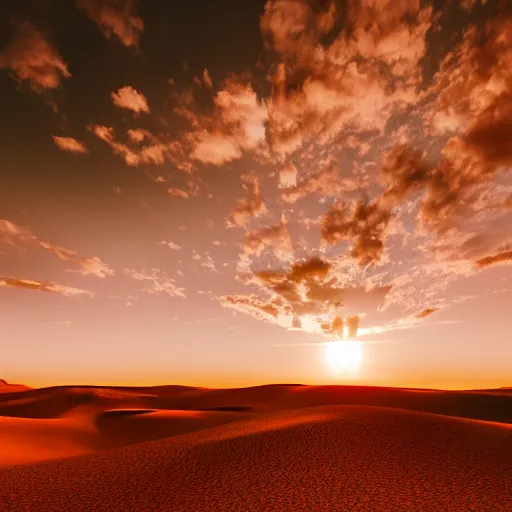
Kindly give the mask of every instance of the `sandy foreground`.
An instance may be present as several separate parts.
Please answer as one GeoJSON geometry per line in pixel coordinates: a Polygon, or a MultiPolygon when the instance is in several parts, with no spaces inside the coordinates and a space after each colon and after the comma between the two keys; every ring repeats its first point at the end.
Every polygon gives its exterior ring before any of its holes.
{"type": "Polygon", "coordinates": [[[223,390],[169,386],[149,388],[67,387],[7,390],[0,394],[0,511],[58,512],[171,511],[370,511],[469,511],[495,512],[512,510],[512,395],[510,391],[449,392],[366,387],[273,385],[259,387],[223,390]]]}

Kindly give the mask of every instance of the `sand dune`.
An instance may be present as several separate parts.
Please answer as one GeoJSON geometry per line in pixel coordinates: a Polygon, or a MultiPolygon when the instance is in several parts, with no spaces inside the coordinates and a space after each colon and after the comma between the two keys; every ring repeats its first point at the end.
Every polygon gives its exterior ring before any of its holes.
{"type": "Polygon", "coordinates": [[[120,447],[137,443],[179,435],[251,417],[248,413],[216,411],[196,411],[129,409],[116,409],[94,414],[84,414],[80,408],[78,413],[60,418],[25,418],[0,416],[0,467],[72,456],[120,447]]]}
{"type": "Polygon", "coordinates": [[[95,420],[98,431],[98,449],[119,447],[156,439],[170,437],[196,431],[234,421],[246,419],[251,415],[234,412],[214,411],[150,410],[146,411],[128,410],[111,410],[97,416],[95,420]]]}
{"type": "Polygon", "coordinates": [[[44,511],[137,511],[148,510],[186,512],[229,511],[332,511],[351,510],[374,511],[510,511],[510,483],[512,479],[512,429],[505,425],[491,425],[477,421],[380,407],[352,406],[323,406],[263,415],[252,419],[206,429],[201,431],[100,453],[4,469],[0,473],[0,503],[6,503],[6,511],[31,510],[44,511]]]}
{"type": "Polygon", "coordinates": [[[271,385],[227,390],[170,386],[148,388],[79,386],[36,389],[0,395],[0,511],[160,510],[183,512],[236,510],[245,511],[345,510],[492,511],[508,510],[512,472],[512,395],[491,390],[460,392],[343,386],[271,385]]]}
{"type": "Polygon", "coordinates": [[[25,392],[0,395],[0,415],[30,418],[55,418],[80,412],[94,414],[111,409],[122,408],[176,410],[252,410],[256,412],[272,412],[321,405],[378,405],[462,417],[512,423],[511,395],[505,392],[485,391],[446,391],[357,386],[264,385],[255,387],[231,389],[214,389],[179,386],[166,386],[139,388],[127,387],[64,386],[30,390],[25,392]]]}
{"type": "Polygon", "coordinates": [[[3,379],[0,379],[0,394],[15,393],[17,392],[29,390],[30,388],[26,386],[19,384],[11,384],[7,382],[3,379]]]}
{"type": "Polygon", "coordinates": [[[20,464],[37,461],[72,456],[91,452],[96,450],[95,431],[93,424],[85,418],[33,419],[0,416],[0,467],[13,464],[20,464]]]}

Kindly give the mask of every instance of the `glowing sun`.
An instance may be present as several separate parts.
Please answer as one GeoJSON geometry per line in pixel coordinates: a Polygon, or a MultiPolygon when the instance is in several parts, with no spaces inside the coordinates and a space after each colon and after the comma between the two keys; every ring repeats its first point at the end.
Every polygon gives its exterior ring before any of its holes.
{"type": "Polygon", "coordinates": [[[358,370],[362,360],[363,351],[362,350],[362,343],[351,341],[334,341],[324,344],[324,352],[326,363],[333,372],[354,372],[358,370]]]}

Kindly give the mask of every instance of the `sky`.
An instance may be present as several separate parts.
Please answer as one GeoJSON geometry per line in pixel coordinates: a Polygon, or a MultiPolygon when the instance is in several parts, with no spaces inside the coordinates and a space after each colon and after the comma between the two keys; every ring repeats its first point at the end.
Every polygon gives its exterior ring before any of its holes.
{"type": "Polygon", "coordinates": [[[512,12],[510,2],[493,0],[273,0],[161,2],[126,0],[22,0],[2,5],[0,35],[0,376],[8,381],[40,386],[72,384],[125,385],[179,384],[212,387],[232,387],[284,382],[356,384],[456,389],[510,386],[512,277],[512,12]],[[331,372],[326,364],[326,346],[342,338],[359,343],[361,362],[353,371],[331,372]]]}

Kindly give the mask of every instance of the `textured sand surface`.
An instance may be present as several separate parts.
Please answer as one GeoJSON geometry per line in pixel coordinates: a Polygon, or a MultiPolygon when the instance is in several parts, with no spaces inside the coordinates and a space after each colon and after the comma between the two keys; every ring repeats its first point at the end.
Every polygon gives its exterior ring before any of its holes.
{"type": "Polygon", "coordinates": [[[348,510],[371,511],[510,511],[512,471],[512,430],[509,426],[493,425],[476,421],[377,407],[351,406],[325,406],[260,416],[255,419],[215,427],[197,432],[100,453],[24,466],[15,466],[0,471],[0,503],[7,503],[5,510],[70,511],[271,511],[348,510]]]}
{"type": "Polygon", "coordinates": [[[394,511],[512,511],[512,395],[491,392],[449,392],[378,388],[323,386],[267,386],[229,390],[215,390],[169,386],[153,388],[58,387],[0,395],[0,511],[63,511],[195,511],[394,511]]]}

